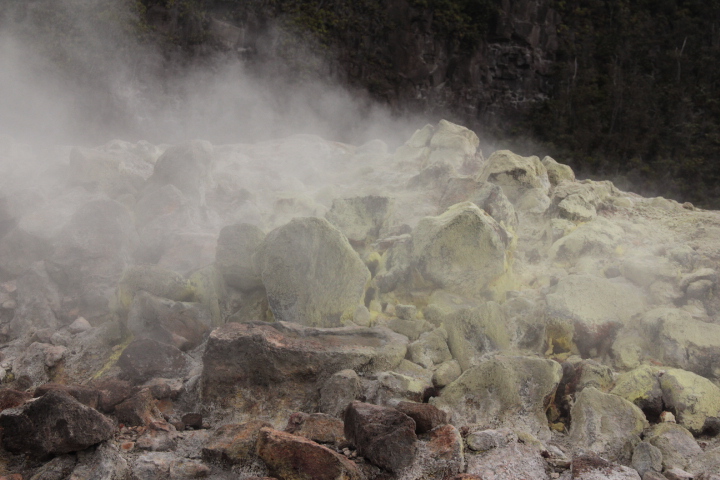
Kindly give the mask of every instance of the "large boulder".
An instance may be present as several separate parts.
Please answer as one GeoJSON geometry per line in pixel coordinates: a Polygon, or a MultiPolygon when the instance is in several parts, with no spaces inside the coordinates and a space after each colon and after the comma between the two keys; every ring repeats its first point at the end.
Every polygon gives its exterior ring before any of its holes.
{"type": "Polygon", "coordinates": [[[493,297],[492,291],[494,284],[498,284],[509,269],[511,242],[510,234],[486,212],[469,202],[464,202],[453,206],[440,216],[434,217],[427,217],[421,220],[413,233],[413,259],[424,279],[436,287],[467,295],[484,295],[493,297]]]}
{"type": "Polygon", "coordinates": [[[522,206],[523,197],[530,195],[538,194],[546,198],[545,207],[549,202],[547,196],[550,186],[547,170],[538,157],[534,156],[528,157],[523,157],[507,150],[501,150],[493,153],[487,160],[478,177],[479,180],[490,182],[500,186],[509,200],[517,205],[522,206]]]}
{"type": "Polygon", "coordinates": [[[371,463],[392,472],[397,472],[411,465],[414,459],[417,449],[416,423],[413,419],[393,408],[374,405],[356,401],[351,403],[346,410],[344,415],[345,429],[345,437],[356,446],[359,455],[363,456],[371,463]]]}
{"type": "Polygon", "coordinates": [[[714,434],[720,433],[720,389],[709,380],[694,373],[678,369],[667,369],[659,380],[663,395],[663,401],[666,408],[675,412],[677,422],[695,434],[707,433],[714,434]]]}
{"type": "Polygon", "coordinates": [[[69,395],[59,390],[49,392],[38,399],[19,408],[6,410],[0,416],[0,426],[3,430],[2,442],[5,449],[14,453],[26,453],[36,458],[40,458],[82,450],[108,439],[113,435],[115,428],[112,421],[94,409],[82,404],[69,395]]]}
{"type": "Polygon", "coordinates": [[[547,440],[550,436],[545,413],[562,377],[562,367],[555,361],[530,357],[496,356],[487,358],[476,366],[469,368],[455,381],[443,389],[439,396],[431,399],[432,404],[450,413],[452,424],[460,426],[467,425],[507,426],[530,433],[541,440],[547,440]]]}
{"type": "Polygon", "coordinates": [[[393,202],[391,198],[380,196],[364,196],[338,199],[334,200],[331,208],[326,215],[327,220],[339,229],[353,245],[365,245],[377,239],[382,228],[387,225],[393,206],[393,202]]]}
{"type": "Polygon", "coordinates": [[[685,469],[691,464],[694,458],[703,453],[703,451],[691,433],[685,428],[675,423],[669,422],[664,422],[653,426],[645,434],[645,440],[660,450],[662,457],[662,465],[665,469],[678,468],[685,469]]]}
{"type": "Polygon", "coordinates": [[[582,390],[577,396],[571,411],[572,422],[569,437],[573,444],[588,451],[601,455],[611,460],[627,464],[630,460],[634,446],[640,441],[640,434],[649,425],[642,411],[635,405],[619,396],[604,393],[593,387],[589,387],[582,390]]]}
{"type": "Polygon", "coordinates": [[[552,291],[546,297],[548,308],[548,315],[552,318],[570,322],[574,327],[574,341],[583,356],[595,356],[609,350],[619,329],[635,315],[642,312],[645,307],[641,293],[632,285],[590,275],[570,275],[560,280],[552,291]]]}
{"type": "Polygon", "coordinates": [[[448,180],[443,196],[440,201],[440,208],[444,211],[452,205],[466,201],[470,201],[486,212],[508,231],[516,231],[518,226],[518,216],[512,204],[507,198],[499,186],[488,182],[480,181],[466,177],[453,177],[448,180]]]}
{"type": "Polygon", "coordinates": [[[19,337],[33,328],[38,329],[56,329],[59,324],[58,317],[61,307],[61,298],[58,286],[49,278],[44,262],[36,262],[28,268],[22,276],[18,279],[16,287],[16,307],[13,318],[8,325],[8,334],[11,339],[19,337]]]}
{"type": "Polygon", "coordinates": [[[220,232],[217,243],[215,263],[217,269],[227,284],[243,291],[250,291],[262,287],[262,282],[253,260],[253,256],[265,238],[264,232],[254,225],[242,223],[225,226],[220,232]]]}
{"type": "MultiPolygon", "coordinates": [[[[210,335],[203,356],[202,388],[204,398],[210,401],[223,403],[238,402],[238,408],[244,408],[247,415],[263,414],[273,418],[284,418],[291,412],[317,409],[320,399],[319,385],[323,385],[334,374],[348,369],[366,373],[390,370],[404,359],[407,348],[407,338],[384,328],[347,327],[331,329],[318,329],[285,322],[273,324],[248,324],[230,323],[213,331],[210,335]]],[[[323,401],[325,411],[335,414],[337,410],[323,401]]]]}
{"type": "Polygon", "coordinates": [[[370,278],[370,272],[342,234],[326,220],[308,217],[295,219],[269,233],[256,253],[255,260],[267,293],[269,305],[276,319],[321,327],[338,327],[343,319],[351,319],[356,307],[362,303],[365,287],[370,278]]]}

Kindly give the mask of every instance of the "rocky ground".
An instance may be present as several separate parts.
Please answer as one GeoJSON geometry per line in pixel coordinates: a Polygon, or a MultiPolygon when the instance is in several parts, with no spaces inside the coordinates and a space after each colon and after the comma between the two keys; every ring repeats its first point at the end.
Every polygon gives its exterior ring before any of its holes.
{"type": "Polygon", "coordinates": [[[720,262],[720,214],[657,197],[651,199],[620,191],[608,182],[578,181],[570,168],[550,158],[522,157],[503,150],[483,159],[475,133],[444,121],[421,129],[393,153],[379,140],[355,147],[305,135],[251,145],[214,145],[200,141],[174,146],[116,141],[94,149],[76,147],[37,150],[0,138],[0,340],[1,474],[13,479],[159,479],[164,478],[409,479],[720,479],[720,304],[717,273],[720,262]]]}

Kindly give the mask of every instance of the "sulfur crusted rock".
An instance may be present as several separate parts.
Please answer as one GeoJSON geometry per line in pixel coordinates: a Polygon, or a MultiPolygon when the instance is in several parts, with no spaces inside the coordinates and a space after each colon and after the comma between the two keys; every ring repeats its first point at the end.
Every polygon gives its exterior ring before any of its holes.
{"type": "Polygon", "coordinates": [[[549,438],[550,432],[547,426],[545,411],[562,377],[562,367],[556,362],[539,358],[504,356],[489,357],[464,372],[459,378],[443,389],[440,395],[431,399],[432,404],[450,413],[451,417],[450,423],[457,425],[470,425],[507,426],[530,433],[541,440],[549,438]]]}
{"type": "Polygon", "coordinates": [[[413,257],[419,271],[425,279],[437,287],[468,295],[480,295],[486,292],[492,284],[499,281],[509,268],[510,252],[510,237],[507,231],[488,214],[469,201],[452,206],[440,216],[423,218],[413,233],[413,257]]]}
{"type": "Polygon", "coordinates": [[[342,319],[351,319],[354,311],[362,301],[366,284],[370,278],[370,272],[342,234],[326,220],[317,218],[298,218],[270,232],[256,253],[255,261],[266,289],[269,305],[276,319],[321,327],[339,326],[342,319]]]}

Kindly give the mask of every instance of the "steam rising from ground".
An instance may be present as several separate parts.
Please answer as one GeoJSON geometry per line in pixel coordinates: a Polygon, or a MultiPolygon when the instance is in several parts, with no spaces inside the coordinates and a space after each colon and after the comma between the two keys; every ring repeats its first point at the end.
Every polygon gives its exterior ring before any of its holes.
{"type": "MultiPolygon", "coordinates": [[[[176,143],[200,137],[216,143],[254,142],[299,133],[314,133],[329,139],[359,144],[376,137],[395,144],[407,138],[421,121],[407,122],[392,118],[388,110],[323,78],[309,75],[301,79],[288,77],[271,65],[261,74],[249,71],[234,52],[200,60],[188,61],[161,51],[143,36],[130,2],[103,0],[71,0],[24,2],[20,4],[3,0],[0,23],[0,132],[21,141],[36,144],[73,143],[98,144],[114,139],[176,143]]],[[[297,46],[298,39],[288,39],[285,31],[283,37],[267,35],[267,43],[281,41],[296,45],[292,50],[304,56],[293,61],[315,65],[322,62],[319,46],[297,46]]]]}

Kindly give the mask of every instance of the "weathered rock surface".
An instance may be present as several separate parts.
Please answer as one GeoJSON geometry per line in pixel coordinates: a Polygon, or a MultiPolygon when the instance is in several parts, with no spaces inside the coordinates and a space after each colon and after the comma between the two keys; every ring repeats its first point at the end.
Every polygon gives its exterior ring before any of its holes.
{"type": "Polygon", "coordinates": [[[407,339],[384,328],[345,327],[334,329],[313,328],[285,322],[273,324],[228,324],[213,331],[208,340],[203,357],[202,387],[204,398],[210,401],[225,401],[237,391],[246,391],[239,401],[246,402],[244,408],[265,409],[276,413],[288,408],[292,412],[316,406],[319,400],[319,394],[316,384],[324,382],[337,372],[349,369],[359,372],[368,372],[388,370],[399,364],[406,354],[407,339]],[[257,399],[251,403],[248,391],[243,389],[249,389],[257,399]]]}
{"type": "Polygon", "coordinates": [[[406,415],[393,408],[374,405],[358,402],[352,402],[344,413],[345,435],[350,442],[354,443],[360,455],[368,459],[373,464],[392,472],[397,472],[411,465],[417,452],[417,441],[415,421],[406,415]]]}
{"type": "Polygon", "coordinates": [[[277,320],[295,322],[306,325],[322,327],[340,327],[342,319],[351,319],[355,309],[362,301],[366,284],[370,278],[370,272],[342,234],[326,220],[315,218],[294,219],[286,225],[270,232],[256,253],[255,261],[267,292],[269,304],[277,320]]]}
{"type": "Polygon", "coordinates": [[[93,409],[82,404],[70,396],[61,391],[52,391],[20,408],[6,410],[0,414],[0,426],[3,430],[2,444],[6,450],[16,453],[26,453],[38,458],[79,451],[106,440],[111,437],[115,429],[110,419],[93,409]]]}
{"type": "Polygon", "coordinates": [[[592,387],[588,387],[578,394],[571,411],[572,422],[569,437],[574,444],[614,461],[623,462],[630,461],[634,446],[640,442],[640,435],[648,423],[642,411],[632,403],[618,396],[603,393],[592,387]]]}
{"type": "Polygon", "coordinates": [[[555,361],[528,357],[494,356],[465,371],[456,381],[445,387],[439,396],[431,399],[431,404],[449,412],[453,425],[485,425],[498,427],[504,425],[530,433],[540,439],[549,439],[550,433],[547,424],[545,412],[562,376],[562,367],[555,361]],[[523,389],[518,389],[517,385],[523,385],[523,389]]]}
{"type": "Polygon", "coordinates": [[[418,269],[425,279],[436,286],[463,294],[482,295],[494,283],[499,281],[508,268],[510,244],[510,235],[491,216],[472,203],[466,202],[454,206],[438,217],[427,217],[420,222],[413,235],[413,255],[418,269]]]}
{"type": "Polygon", "coordinates": [[[250,291],[262,287],[262,281],[253,260],[254,255],[265,238],[264,232],[254,225],[243,223],[225,226],[220,232],[218,239],[215,262],[217,268],[227,284],[244,291],[250,291]]]}
{"type": "Polygon", "coordinates": [[[132,342],[124,349],[118,360],[118,364],[129,380],[136,384],[157,376],[177,376],[182,374],[187,365],[187,359],[179,349],[171,345],[150,339],[140,339],[132,342]]]}

